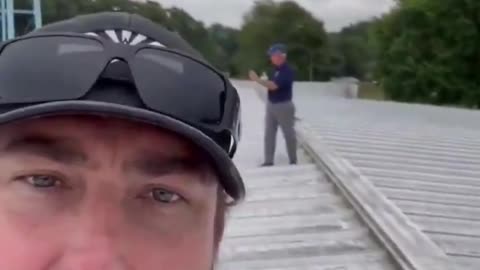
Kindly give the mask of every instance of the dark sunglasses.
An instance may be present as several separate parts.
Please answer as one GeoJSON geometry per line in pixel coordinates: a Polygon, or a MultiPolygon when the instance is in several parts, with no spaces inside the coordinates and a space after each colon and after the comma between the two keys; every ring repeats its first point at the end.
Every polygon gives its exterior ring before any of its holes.
{"type": "Polygon", "coordinates": [[[172,49],[145,44],[141,44],[133,46],[114,42],[98,37],[81,34],[65,33],[46,33],[27,36],[8,41],[0,46],[0,106],[25,105],[67,100],[82,100],[112,62],[122,62],[128,68],[130,76],[118,79],[131,80],[144,104],[143,109],[167,115],[199,129],[211,138],[232,157],[235,153],[240,134],[240,102],[238,94],[229,81],[219,72],[204,62],[172,49]]]}

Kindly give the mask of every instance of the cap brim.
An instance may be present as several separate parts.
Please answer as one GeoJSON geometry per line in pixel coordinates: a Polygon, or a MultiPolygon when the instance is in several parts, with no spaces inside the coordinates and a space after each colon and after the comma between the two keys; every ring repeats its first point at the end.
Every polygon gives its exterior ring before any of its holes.
{"type": "Polygon", "coordinates": [[[53,116],[70,115],[89,115],[110,116],[122,119],[150,124],[172,132],[186,139],[197,146],[209,156],[218,175],[220,183],[224,188],[227,194],[236,201],[243,199],[245,195],[245,188],[240,173],[227,153],[210,138],[200,131],[180,121],[165,115],[141,109],[120,105],[95,101],[80,101],[60,101],[27,106],[0,114],[0,124],[4,124],[16,121],[53,116]]]}

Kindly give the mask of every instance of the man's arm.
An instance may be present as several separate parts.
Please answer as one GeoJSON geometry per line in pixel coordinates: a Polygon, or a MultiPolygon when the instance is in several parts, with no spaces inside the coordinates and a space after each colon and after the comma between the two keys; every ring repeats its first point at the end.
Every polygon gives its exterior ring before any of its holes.
{"type": "Polygon", "coordinates": [[[268,80],[264,80],[259,77],[256,72],[252,71],[250,71],[249,74],[250,79],[255,82],[265,87],[270,91],[274,91],[278,89],[278,85],[273,81],[268,80]]]}
{"type": "Polygon", "coordinates": [[[265,80],[259,79],[255,81],[257,82],[257,83],[265,87],[270,91],[274,91],[278,89],[278,85],[274,82],[269,80],[265,80]]]}

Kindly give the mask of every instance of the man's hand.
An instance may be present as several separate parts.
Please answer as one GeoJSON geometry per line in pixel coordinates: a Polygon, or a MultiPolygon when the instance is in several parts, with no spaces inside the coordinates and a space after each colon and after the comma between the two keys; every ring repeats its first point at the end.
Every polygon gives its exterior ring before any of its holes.
{"type": "Polygon", "coordinates": [[[278,87],[273,81],[265,80],[261,79],[255,71],[251,70],[249,72],[249,79],[265,87],[270,91],[274,91],[278,89],[278,87]]]}
{"type": "Polygon", "coordinates": [[[260,78],[256,72],[252,70],[249,71],[249,76],[250,80],[257,82],[260,81],[260,78]]]}

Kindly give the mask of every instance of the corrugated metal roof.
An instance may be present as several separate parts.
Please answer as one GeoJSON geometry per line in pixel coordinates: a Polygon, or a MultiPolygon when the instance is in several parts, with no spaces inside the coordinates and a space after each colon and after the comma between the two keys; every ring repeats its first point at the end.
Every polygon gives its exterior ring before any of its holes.
{"type": "Polygon", "coordinates": [[[383,270],[396,269],[388,253],[375,239],[365,224],[359,219],[354,210],[338,192],[336,188],[318,168],[303,154],[299,166],[288,166],[283,140],[279,134],[277,167],[267,168],[257,168],[262,161],[263,146],[263,104],[254,91],[247,88],[239,88],[242,102],[244,132],[241,145],[235,160],[241,169],[248,190],[246,202],[234,208],[227,224],[226,233],[221,249],[218,268],[224,270],[236,269],[240,270],[257,269],[310,269],[383,270]]]}
{"type": "Polygon", "coordinates": [[[480,270],[480,112],[469,110],[420,105],[340,99],[324,97],[320,91],[310,90],[297,93],[296,100],[299,115],[303,122],[317,138],[354,166],[387,197],[392,201],[445,252],[456,265],[456,269],[480,270]]]}

